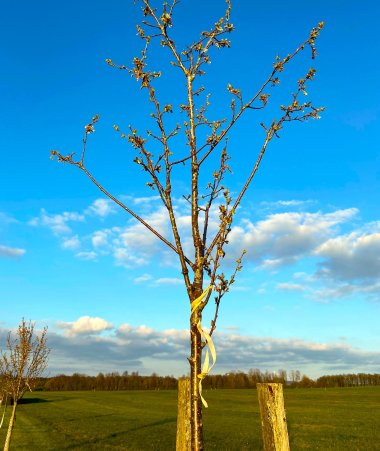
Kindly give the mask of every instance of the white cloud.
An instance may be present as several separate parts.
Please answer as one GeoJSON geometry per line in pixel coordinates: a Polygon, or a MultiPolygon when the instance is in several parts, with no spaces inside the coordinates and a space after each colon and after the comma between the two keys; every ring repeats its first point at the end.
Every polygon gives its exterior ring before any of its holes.
{"type": "Polygon", "coordinates": [[[154,281],[154,284],[157,285],[171,285],[169,286],[177,285],[181,285],[184,283],[183,279],[179,278],[172,278],[166,277],[168,278],[159,278],[154,281]]]}
{"type": "MultiPolygon", "coordinates": [[[[115,235],[112,241],[113,245],[113,254],[116,264],[129,268],[148,264],[154,256],[160,253],[163,260],[165,257],[165,250],[163,250],[163,243],[141,223],[131,220],[130,225],[118,230],[115,235]]],[[[146,222],[162,235],[167,237],[169,230],[167,212],[162,206],[159,209],[146,216],[146,222]]]]}
{"type": "Polygon", "coordinates": [[[72,322],[58,322],[58,327],[59,327],[65,330],[67,335],[71,336],[80,335],[87,335],[98,334],[105,331],[113,328],[113,325],[102,318],[98,317],[83,316],[72,322]]]}
{"type": "Polygon", "coordinates": [[[97,253],[92,251],[83,251],[75,254],[75,257],[85,260],[96,260],[97,256],[97,253]]]}
{"type": "Polygon", "coordinates": [[[380,281],[368,283],[364,282],[344,283],[332,280],[326,282],[326,284],[320,288],[315,288],[310,291],[310,297],[317,301],[326,303],[338,298],[347,298],[353,295],[363,295],[369,299],[377,301],[379,300],[380,290],[380,281]]]}
{"type": "Polygon", "coordinates": [[[255,224],[248,220],[242,221],[242,225],[233,227],[229,238],[232,248],[247,249],[247,254],[245,258],[254,260],[265,268],[274,268],[293,263],[310,254],[324,241],[334,234],[336,226],[350,219],[357,214],[357,209],[352,209],[340,210],[325,214],[321,212],[314,213],[292,212],[273,214],[255,224]]]}
{"type": "Polygon", "coordinates": [[[144,275],[134,278],[133,281],[134,283],[139,284],[147,282],[150,282],[151,287],[152,286],[173,286],[180,285],[184,284],[183,279],[179,278],[167,277],[159,278],[155,280],[153,280],[153,276],[149,274],[142,274],[144,275]]]}
{"type": "Polygon", "coordinates": [[[293,276],[295,279],[307,280],[311,277],[310,276],[308,273],[300,271],[298,271],[294,273],[293,276]]]}
{"type": "Polygon", "coordinates": [[[26,253],[26,250],[21,248],[15,248],[2,245],[0,245],[0,257],[9,257],[11,258],[20,257],[26,253]]]}
{"type": "Polygon", "coordinates": [[[97,199],[85,210],[85,214],[90,214],[104,218],[111,214],[116,212],[116,210],[114,202],[109,199],[106,199],[101,198],[97,199]]]}
{"type": "Polygon", "coordinates": [[[149,274],[146,273],[133,279],[133,282],[137,284],[143,283],[148,281],[152,280],[153,277],[149,274]]]}
{"type": "Polygon", "coordinates": [[[309,206],[316,203],[316,201],[311,199],[307,200],[297,200],[294,199],[290,200],[281,200],[270,202],[264,201],[260,203],[260,206],[262,206],[266,208],[274,209],[279,208],[298,207],[302,207],[309,206]]]}
{"type": "MultiPolygon", "coordinates": [[[[61,243],[61,248],[76,250],[82,244],[90,244],[94,249],[74,254],[79,258],[92,260],[101,255],[111,254],[114,258],[116,265],[123,266],[127,268],[145,265],[160,252],[161,256],[160,263],[165,265],[169,262],[167,249],[163,249],[163,243],[142,224],[132,218],[128,220],[127,227],[116,226],[91,232],[81,237],[77,235],[66,237],[61,243]]],[[[39,217],[31,220],[29,224],[35,226],[45,226],[51,229],[55,235],[70,235],[72,231],[68,224],[69,221],[84,221],[85,216],[74,212],[65,212],[61,214],[50,215],[43,208],[39,217]]],[[[147,223],[165,237],[170,231],[168,215],[163,206],[149,213],[145,217],[147,223]]],[[[112,208],[107,200],[98,199],[84,212],[88,214],[97,214],[103,217],[110,212],[112,208]]],[[[142,202],[148,202],[148,199],[138,199],[142,202]]]]}
{"type": "Polygon", "coordinates": [[[48,228],[56,235],[71,234],[71,228],[66,224],[69,222],[73,222],[84,221],[84,216],[76,212],[64,212],[61,214],[49,215],[45,209],[41,209],[39,217],[34,218],[28,222],[29,225],[34,226],[43,226],[48,228]]]}
{"type": "Polygon", "coordinates": [[[142,256],[135,255],[134,253],[127,248],[116,248],[113,253],[115,261],[118,266],[124,266],[127,268],[144,265],[148,263],[148,260],[142,256]]]}
{"type": "Polygon", "coordinates": [[[154,203],[155,201],[160,200],[160,196],[154,196],[138,197],[127,195],[123,195],[119,197],[121,198],[121,199],[126,201],[127,202],[131,202],[135,205],[148,204],[154,203]]]}
{"type": "Polygon", "coordinates": [[[347,235],[332,238],[320,245],[316,251],[316,254],[325,258],[325,259],[320,265],[319,275],[340,280],[371,279],[376,279],[380,280],[380,233],[364,234],[358,232],[354,232],[347,235]]]}
{"type": "Polygon", "coordinates": [[[284,283],[278,283],[276,287],[281,290],[288,291],[303,291],[304,289],[304,287],[302,285],[293,283],[286,282],[284,283]]]}
{"type": "Polygon", "coordinates": [[[100,230],[94,232],[91,239],[92,243],[92,244],[95,248],[107,246],[108,242],[108,236],[110,235],[110,231],[108,230],[100,230]]]}
{"type": "Polygon", "coordinates": [[[153,328],[152,328],[142,325],[136,327],[130,325],[126,323],[127,324],[122,324],[118,329],[119,334],[122,335],[134,334],[141,337],[147,337],[158,334],[157,333],[153,328]]]}
{"type": "MultiPolygon", "coordinates": [[[[151,247],[155,245],[159,239],[155,236],[142,224],[133,220],[130,226],[126,227],[120,236],[123,244],[136,249],[141,249],[150,253],[151,247]]],[[[167,212],[164,207],[161,207],[147,216],[146,222],[154,229],[162,235],[167,235],[169,231],[169,221],[167,212]]]]}
{"type": "Polygon", "coordinates": [[[80,246],[80,241],[78,235],[71,236],[73,237],[63,239],[62,243],[61,244],[62,248],[71,250],[76,249],[78,249],[80,246]]]}
{"type": "Polygon", "coordinates": [[[133,198],[133,202],[136,206],[137,205],[144,203],[150,203],[160,199],[160,196],[151,196],[147,197],[135,197],[133,198]]]}

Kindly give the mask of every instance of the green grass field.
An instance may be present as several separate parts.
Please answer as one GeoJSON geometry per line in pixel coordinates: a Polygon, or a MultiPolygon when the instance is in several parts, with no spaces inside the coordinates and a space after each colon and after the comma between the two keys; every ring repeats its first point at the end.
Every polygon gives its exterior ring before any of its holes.
{"type": "MultiPolygon", "coordinates": [[[[144,450],[167,451],[175,449],[176,418],[176,391],[129,391],[125,392],[37,392],[28,394],[23,403],[19,405],[11,449],[27,451],[40,450],[144,450]]],[[[285,400],[291,446],[292,451],[303,450],[365,451],[380,450],[380,387],[329,389],[303,389],[285,390],[285,400]]],[[[216,390],[204,392],[210,407],[204,413],[205,450],[258,450],[262,448],[260,424],[256,390],[216,390]]],[[[0,432],[0,448],[4,442],[5,427],[0,432]]]]}

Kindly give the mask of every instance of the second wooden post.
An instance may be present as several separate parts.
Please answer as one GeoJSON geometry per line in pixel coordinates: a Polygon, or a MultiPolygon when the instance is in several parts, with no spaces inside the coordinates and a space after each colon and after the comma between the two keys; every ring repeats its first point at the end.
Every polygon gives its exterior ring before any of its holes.
{"type": "Polygon", "coordinates": [[[264,451],[290,451],[285,412],[282,384],[276,383],[264,383],[260,384],[257,384],[257,390],[259,402],[261,418],[263,442],[264,442],[264,451]]]}

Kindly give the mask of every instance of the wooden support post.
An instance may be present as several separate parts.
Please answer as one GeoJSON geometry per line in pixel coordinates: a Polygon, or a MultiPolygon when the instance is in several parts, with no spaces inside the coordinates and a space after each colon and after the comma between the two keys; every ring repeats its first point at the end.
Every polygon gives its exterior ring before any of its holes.
{"type": "Polygon", "coordinates": [[[178,402],[177,425],[176,447],[176,451],[191,451],[191,430],[190,417],[191,413],[190,406],[190,378],[180,378],[178,381],[178,402]]]}
{"type": "Polygon", "coordinates": [[[257,390],[259,402],[262,427],[262,433],[264,445],[264,451],[290,451],[285,412],[282,384],[278,383],[264,383],[260,384],[257,384],[257,390]]]}

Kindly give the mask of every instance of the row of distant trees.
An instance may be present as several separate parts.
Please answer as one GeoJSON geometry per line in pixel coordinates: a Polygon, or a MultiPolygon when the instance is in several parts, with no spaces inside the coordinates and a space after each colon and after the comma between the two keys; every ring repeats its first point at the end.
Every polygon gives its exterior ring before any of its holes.
{"type": "Polygon", "coordinates": [[[67,375],[58,375],[50,378],[40,379],[38,386],[38,390],[51,391],[82,390],[107,390],[111,391],[118,390],[155,390],[162,389],[164,390],[177,388],[177,379],[173,376],[159,376],[154,373],[149,376],[141,376],[136,372],[128,373],[127,371],[122,374],[115,372],[105,374],[100,373],[96,376],[88,376],[83,374],[75,373],[71,376],[67,375]]]}
{"type": "MultiPolygon", "coordinates": [[[[208,376],[203,383],[204,389],[232,389],[255,388],[257,383],[270,382],[282,383],[287,388],[316,388],[351,387],[380,385],[380,374],[368,374],[364,373],[352,374],[326,375],[314,380],[298,371],[292,371],[288,373],[283,369],[276,372],[262,371],[258,369],[252,369],[245,373],[240,371],[208,376]]],[[[155,372],[149,376],[143,376],[136,372],[128,373],[127,371],[122,374],[115,372],[105,374],[100,373],[96,376],[92,376],[76,373],[72,375],[58,375],[53,377],[40,379],[37,389],[47,391],[90,390],[159,390],[176,389],[178,381],[174,376],[158,376],[155,372]]]]}

